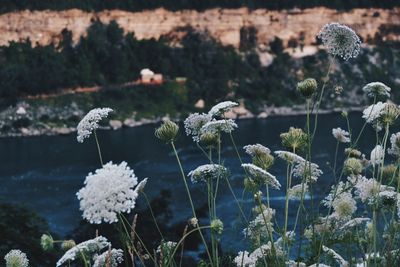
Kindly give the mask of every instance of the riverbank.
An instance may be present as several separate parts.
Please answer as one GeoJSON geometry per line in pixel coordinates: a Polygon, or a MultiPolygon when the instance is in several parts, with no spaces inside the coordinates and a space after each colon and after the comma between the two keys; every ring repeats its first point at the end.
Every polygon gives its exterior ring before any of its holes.
{"type": "MultiPolygon", "coordinates": [[[[59,107],[48,107],[50,106],[32,107],[27,103],[22,102],[14,107],[10,107],[0,113],[0,137],[16,137],[39,136],[45,135],[49,136],[56,135],[67,135],[76,132],[76,126],[85,113],[74,101],[69,106],[59,107]]],[[[161,116],[142,117],[138,116],[137,112],[132,112],[131,116],[124,116],[120,114],[113,114],[110,120],[106,121],[101,127],[102,130],[117,130],[123,128],[131,128],[144,125],[155,124],[167,119],[178,121],[182,121],[184,118],[183,114],[177,113],[172,116],[168,114],[161,116]]],[[[255,114],[250,111],[242,104],[224,115],[228,118],[241,120],[248,119],[260,119],[278,116],[297,116],[306,114],[305,108],[302,104],[290,107],[277,107],[273,106],[265,107],[259,112],[255,114]]],[[[321,109],[318,114],[328,114],[339,113],[345,110],[348,112],[358,111],[362,111],[364,107],[358,106],[346,108],[339,108],[321,109]]]]}

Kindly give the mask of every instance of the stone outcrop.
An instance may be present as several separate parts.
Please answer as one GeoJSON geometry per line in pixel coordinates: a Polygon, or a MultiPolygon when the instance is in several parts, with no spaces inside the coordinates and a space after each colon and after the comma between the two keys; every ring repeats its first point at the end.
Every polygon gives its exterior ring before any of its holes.
{"type": "MultiPolygon", "coordinates": [[[[359,35],[364,39],[375,36],[380,27],[390,27],[394,25],[400,25],[400,7],[389,10],[377,9],[355,9],[344,12],[320,7],[310,9],[300,10],[272,11],[263,9],[251,10],[246,8],[234,9],[212,9],[201,12],[190,10],[185,10],[173,12],[162,9],[151,10],[139,12],[131,12],[115,10],[92,13],[75,9],[63,11],[24,11],[8,13],[0,15],[0,45],[6,45],[11,41],[20,41],[29,38],[33,44],[47,44],[60,41],[60,32],[65,28],[73,31],[73,41],[78,41],[80,37],[85,35],[88,28],[92,21],[98,19],[105,23],[115,20],[124,29],[125,33],[132,32],[139,39],[148,39],[171,35],[181,37],[178,29],[189,26],[197,30],[207,32],[214,38],[218,40],[223,44],[239,47],[240,41],[240,28],[245,27],[254,27],[257,31],[258,44],[262,46],[269,43],[276,36],[284,40],[285,47],[291,38],[304,37],[304,45],[309,45],[315,42],[315,37],[322,25],[329,22],[336,21],[347,24],[356,30],[359,35]]],[[[400,40],[400,36],[387,30],[383,40],[400,40]]]]}

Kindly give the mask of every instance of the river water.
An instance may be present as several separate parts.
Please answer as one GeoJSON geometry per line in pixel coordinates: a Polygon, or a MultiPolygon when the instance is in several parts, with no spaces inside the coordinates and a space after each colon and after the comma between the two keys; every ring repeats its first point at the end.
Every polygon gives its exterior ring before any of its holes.
{"type": "MultiPolygon", "coordinates": [[[[75,193],[81,188],[86,175],[100,167],[96,147],[93,138],[89,139],[82,144],[76,141],[76,134],[64,136],[50,136],[19,138],[0,138],[0,202],[22,203],[34,210],[47,219],[52,230],[61,235],[69,233],[79,225],[81,214],[75,193]]],[[[111,131],[99,131],[99,138],[103,153],[103,160],[118,163],[126,160],[140,180],[149,176],[146,191],[150,199],[158,196],[161,190],[165,189],[171,192],[173,217],[171,224],[191,218],[190,208],[175,158],[170,147],[157,140],[154,136],[155,125],[146,125],[141,127],[111,131]]],[[[289,126],[304,127],[306,116],[292,116],[288,117],[273,117],[265,119],[238,120],[239,127],[234,133],[234,138],[241,152],[244,162],[251,162],[241,148],[247,144],[261,143],[273,150],[282,150],[279,134],[288,130],[289,126]]],[[[320,115],[318,132],[313,147],[313,161],[319,164],[324,173],[314,188],[318,199],[328,191],[333,179],[328,163],[333,161],[336,142],[332,136],[331,129],[335,127],[346,129],[346,122],[338,113],[337,114],[320,115]]],[[[223,183],[219,192],[217,214],[224,222],[226,231],[223,236],[228,249],[239,249],[243,237],[238,228],[238,210],[230,191],[223,183]]],[[[230,180],[236,195],[241,199],[243,190],[243,171],[240,166],[240,162],[232,146],[227,134],[223,143],[222,158],[231,173],[230,180]]],[[[192,142],[190,138],[185,136],[182,129],[177,143],[177,147],[186,173],[202,164],[206,164],[207,160],[192,142]]],[[[272,190],[271,195],[271,206],[277,210],[277,222],[282,222],[284,199],[284,191],[272,190]]],[[[204,205],[206,199],[206,191],[203,184],[191,185],[196,206],[204,205]]],[[[285,188],[286,165],[281,160],[277,159],[271,170],[285,188]]],[[[360,113],[349,114],[351,125],[357,134],[363,123],[360,113]]],[[[373,144],[369,144],[370,137],[359,140],[364,153],[369,153],[373,144]]],[[[244,198],[244,209],[248,211],[252,206],[251,196],[247,194],[244,198]]],[[[137,209],[145,209],[145,203],[140,200],[137,209]]],[[[293,220],[296,210],[292,209],[289,215],[293,220]]],[[[367,136],[371,136],[372,132],[367,126],[367,136]]],[[[344,146],[340,146],[338,151],[343,151],[344,146]]]]}

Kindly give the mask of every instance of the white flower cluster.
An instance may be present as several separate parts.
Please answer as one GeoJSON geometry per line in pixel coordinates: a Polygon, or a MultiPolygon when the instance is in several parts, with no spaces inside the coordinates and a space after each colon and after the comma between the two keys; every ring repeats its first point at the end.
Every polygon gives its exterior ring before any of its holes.
{"type": "Polygon", "coordinates": [[[293,175],[298,178],[301,178],[305,176],[308,182],[316,182],[321,175],[323,174],[322,170],[320,170],[318,165],[305,160],[304,161],[298,162],[295,166],[292,171],[293,175]]]}
{"type": "Polygon", "coordinates": [[[111,246],[111,244],[106,238],[102,236],[98,236],[98,237],[83,242],[78,244],[72,248],[67,251],[58,261],[56,265],[58,267],[71,261],[73,261],[83,253],[95,253],[100,251],[106,248],[111,246]]]}
{"type": "Polygon", "coordinates": [[[217,164],[207,164],[197,167],[196,169],[189,172],[188,175],[191,179],[192,182],[195,183],[201,181],[207,182],[209,179],[213,179],[218,177],[222,177],[225,175],[227,175],[228,171],[224,166],[217,164]]]}
{"type": "Polygon", "coordinates": [[[400,132],[396,132],[398,133],[392,134],[390,138],[391,146],[388,150],[388,153],[394,156],[399,157],[400,157],[400,132]]]}
{"type": "Polygon", "coordinates": [[[303,197],[304,199],[304,195],[308,192],[309,188],[307,184],[305,183],[301,184],[300,184],[292,186],[288,191],[288,198],[292,200],[299,200],[303,197]]]}
{"type": "Polygon", "coordinates": [[[81,143],[83,143],[84,139],[90,137],[91,133],[92,135],[93,130],[96,130],[99,126],[99,121],[104,118],[108,116],[109,113],[113,111],[112,109],[108,108],[95,108],[88,112],[85,116],[79,123],[77,127],[77,141],[81,143]]]}
{"type": "Polygon", "coordinates": [[[239,255],[235,257],[234,262],[238,267],[256,267],[258,261],[267,255],[271,253],[272,245],[271,247],[271,242],[267,242],[269,243],[263,245],[260,247],[256,249],[251,253],[250,253],[246,251],[242,251],[237,254],[239,255]]]}
{"type": "Polygon", "coordinates": [[[171,241],[162,241],[160,245],[158,246],[156,251],[157,253],[166,252],[170,252],[170,253],[174,250],[177,245],[177,242],[171,241]]]}
{"type": "Polygon", "coordinates": [[[347,26],[343,25],[339,23],[330,23],[325,25],[321,30],[318,35],[324,45],[328,49],[328,53],[335,55],[341,56],[345,60],[357,57],[360,51],[361,47],[361,40],[353,30],[347,26]]]}
{"type": "Polygon", "coordinates": [[[391,88],[381,82],[373,82],[369,83],[363,87],[363,91],[369,96],[372,97],[383,96],[389,98],[390,96],[390,94],[391,88]]]}
{"type": "Polygon", "coordinates": [[[276,189],[280,189],[281,185],[274,175],[273,175],[259,167],[253,164],[249,163],[245,163],[241,165],[246,171],[249,174],[253,177],[258,180],[262,180],[265,184],[271,185],[272,187],[276,189]]]}
{"type": "Polygon", "coordinates": [[[184,123],[185,131],[188,136],[192,134],[192,137],[195,142],[199,142],[200,140],[200,136],[202,127],[207,123],[211,121],[212,117],[211,115],[203,113],[202,114],[196,113],[190,115],[185,119],[184,123]]]}
{"type": "Polygon", "coordinates": [[[379,193],[381,190],[381,184],[373,178],[369,179],[365,178],[367,177],[359,177],[356,184],[355,185],[356,190],[355,193],[361,200],[364,203],[368,201],[368,203],[371,203],[379,193]]]}
{"type": "Polygon", "coordinates": [[[279,150],[274,152],[278,157],[288,162],[289,163],[293,164],[294,163],[304,162],[305,160],[305,159],[298,155],[294,153],[287,151],[281,151],[279,150]]]}
{"type": "Polygon", "coordinates": [[[238,127],[236,123],[231,119],[227,119],[215,120],[215,119],[206,123],[201,129],[201,133],[221,133],[219,132],[231,133],[234,129],[238,127]]]}
{"type": "Polygon", "coordinates": [[[384,149],[381,145],[377,145],[371,152],[370,159],[370,163],[373,165],[378,165],[383,163],[385,153],[384,149]]]}
{"type": "Polygon", "coordinates": [[[338,195],[333,199],[332,204],[334,211],[332,215],[334,218],[340,221],[349,221],[354,213],[357,209],[357,204],[355,200],[353,198],[351,193],[349,192],[342,192],[342,193],[338,195]]]}
{"type": "Polygon", "coordinates": [[[247,145],[243,147],[243,148],[247,154],[253,157],[257,157],[255,156],[266,154],[270,154],[270,149],[260,144],[256,144],[252,145],[247,145]]]}
{"type": "Polygon", "coordinates": [[[262,212],[257,215],[253,220],[249,222],[248,227],[246,227],[243,231],[244,236],[250,238],[267,238],[269,237],[269,233],[273,231],[273,224],[271,221],[276,212],[274,209],[268,208],[264,208],[262,212]]]}
{"type": "Polygon", "coordinates": [[[342,230],[354,227],[367,222],[369,222],[372,220],[369,218],[355,218],[348,221],[343,225],[339,228],[342,230]]]}
{"type": "Polygon", "coordinates": [[[6,262],[6,267],[28,267],[29,263],[29,261],[26,255],[26,254],[19,250],[11,250],[6,254],[4,258],[6,262]]]}
{"type": "Polygon", "coordinates": [[[343,267],[347,267],[351,266],[349,264],[342,256],[332,249],[325,246],[322,246],[323,251],[332,257],[339,265],[339,266],[343,267]]]}
{"type": "Polygon", "coordinates": [[[100,169],[98,169],[93,173],[89,173],[84,182],[85,186],[77,192],[77,197],[80,201],[80,208],[83,212],[83,217],[91,223],[99,224],[103,221],[108,223],[112,223],[118,221],[117,214],[125,212],[129,212],[135,207],[135,203],[138,193],[134,188],[138,182],[133,170],[128,167],[126,162],[123,162],[118,165],[111,162],[109,162],[100,169]]]}
{"type": "Polygon", "coordinates": [[[222,115],[226,112],[239,105],[238,103],[230,101],[226,101],[219,103],[212,107],[209,112],[208,114],[212,116],[218,116],[222,115]]]}
{"type": "Polygon", "coordinates": [[[344,130],[343,130],[339,127],[340,128],[336,128],[332,129],[332,133],[335,139],[340,142],[343,143],[349,143],[350,141],[349,134],[350,133],[344,130]]]}
{"type": "Polygon", "coordinates": [[[116,267],[119,265],[118,264],[122,263],[124,259],[123,260],[124,255],[123,250],[119,249],[113,249],[106,251],[99,255],[95,254],[93,258],[94,262],[92,266],[93,267],[102,267],[106,266],[111,267],[116,267]]]}

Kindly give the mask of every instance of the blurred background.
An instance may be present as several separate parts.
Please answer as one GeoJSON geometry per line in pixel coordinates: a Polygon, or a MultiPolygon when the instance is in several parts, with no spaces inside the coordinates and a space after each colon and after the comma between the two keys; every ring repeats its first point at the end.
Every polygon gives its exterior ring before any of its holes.
{"type": "MultiPolygon", "coordinates": [[[[244,131],[237,136],[239,145],[258,142],[279,150],[279,133],[291,126],[304,126],[304,101],[296,91],[297,81],[313,76],[321,84],[327,71],[329,58],[316,36],[323,25],[330,22],[340,22],[353,28],[363,41],[361,55],[348,61],[337,59],[330,77],[322,107],[326,112],[355,111],[354,127],[362,125],[358,112],[369,102],[361,89],[367,82],[380,81],[392,88],[392,100],[399,100],[400,74],[400,1],[344,0],[279,0],[88,0],[0,0],[0,146],[0,258],[11,248],[20,248],[26,252],[35,266],[52,266],[61,252],[54,251],[44,255],[38,242],[42,233],[49,232],[60,238],[72,238],[80,242],[93,235],[95,228],[82,221],[75,193],[80,188],[87,173],[99,167],[93,139],[82,145],[76,142],[74,133],[77,124],[87,111],[96,107],[112,107],[115,111],[103,125],[104,129],[120,130],[99,132],[100,142],[104,144],[104,159],[119,162],[126,159],[140,178],[150,177],[148,192],[171,239],[181,235],[190,208],[170,203],[184,203],[174,192],[179,181],[174,159],[169,150],[153,138],[154,123],[168,117],[179,122],[192,112],[207,112],[212,105],[223,100],[237,100],[241,105],[227,115],[231,118],[248,118],[238,124],[244,131]]],[[[330,135],[330,128],[345,125],[338,114],[325,115],[316,159],[322,167],[331,160],[325,150],[336,146],[330,135]]],[[[180,142],[186,172],[205,161],[182,132],[180,142]]],[[[236,253],[243,238],[233,235],[240,227],[230,213],[221,216],[232,221],[227,236],[228,252],[236,253]]],[[[202,256],[197,239],[190,241],[186,267],[202,256]]],[[[235,174],[241,172],[232,147],[227,146],[224,156],[235,174]]],[[[142,231],[150,233],[149,215],[145,203],[139,202],[138,209],[143,216],[142,231]]],[[[283,166],[278,166],[275,174],[284,176],[283,166]]],[[[111,227],[101,225],[103,233],[111,233],[111,227]]],[[[242,185],[242,177],[236,177],[238,192],[242,185]]],[[[321,195],[330,187],[327,181],[321,189],[321,195]]],[[[219,206],[221,213],[226,212],[226,206],[219,206]]],[[[158,240],[149,234],[147,241],[158,240]]],[[[205,192],[196,188],[199,197],[205,192]]],[[[369,143],[362,141],[367,152],[369,143]]],[[[235,206],[227,199],[224,204],[235,206]]]]}

